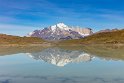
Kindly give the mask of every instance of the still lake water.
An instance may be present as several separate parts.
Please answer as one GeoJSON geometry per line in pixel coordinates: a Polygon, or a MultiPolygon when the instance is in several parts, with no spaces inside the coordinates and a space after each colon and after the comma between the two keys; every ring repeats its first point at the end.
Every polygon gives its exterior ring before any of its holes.
{"type": "Polygon", "coordinates": [[[10,48],[6,47],[0,49],[0,83],[124,83],[124,52],[123,48],[113,47],[106,47],[108,48],[98,47],[99,48],[93,47],[79,48],[73,47],[67,48],[69,47],[62,48],[58,47],[46,48],[42,49],[38,48],[30,48],[32,47],[24,48],[10,48]]]}

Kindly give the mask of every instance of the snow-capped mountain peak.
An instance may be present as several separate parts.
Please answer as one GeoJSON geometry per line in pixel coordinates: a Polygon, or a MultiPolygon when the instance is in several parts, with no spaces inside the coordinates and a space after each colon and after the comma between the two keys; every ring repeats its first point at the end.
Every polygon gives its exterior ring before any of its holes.
{"type": "Polygon", "coordinates": [[[51,26],[48,27],[41,30],[35,30],[32,32],[28,34],[28,36],[33,37],[37,37],[47,40],[60,40],[75,39],[79,39],[85,37],[83,36],[87,36],[91,34],[92,34],[92,29],[88,28],[81,28],[77,27],[79,28],[73,27],[73,28],[68,26],[63,23],[58,23],[58,24],[51,26]]]}
{"type": "Polygon", "coordinates": [[[58,22],[57,27],[63,28],[67,28],[68,26],[63,23],[59,23],[58,22]]]}
{"type": "Polygon", "coordinates": [[[70,28],[66,25],[63,23],[58,23],[58,24],[51,26],[52,31],[54,31],[58,28],[62,30],[69,30],[70,28]]]}

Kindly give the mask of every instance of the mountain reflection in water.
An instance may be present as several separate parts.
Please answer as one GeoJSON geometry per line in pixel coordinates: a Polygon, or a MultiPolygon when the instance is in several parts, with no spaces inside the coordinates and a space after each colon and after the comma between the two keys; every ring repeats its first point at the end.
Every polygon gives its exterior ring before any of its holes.
{"type": "Polygon", "coordinates": [[[51,64],[53,64],[57,66],[64,66],[69,63],[75,63],[91,61],[94,57],[106,60],[124,60],[124,46],[113,46],[109,45],[105,46],[104,45],[100,46],[96,46],[96,45],[94,46],[84,46],[78,47],[80,46],[63,47],[53,47],[49,48],[37,47],[29,47],[31,46],[27,47],[4,47],[0,48],[0,55],[2,56],[7,55],[11,55],[16,54],[23,53],[27,55],[35,60],[41,60],[51,64]]]}
{"type": "Polygon", "coordinates": [[[124,83],[124,56],[124,47],[112,46],[92,46],[70,47],[57,47],[45,48],[38,46],[40,47],[0,47],[0,83],[124,83]],[[60,66],[62,67],[57,67],[60,66]]]}
{"type": "Polygon", "coordinates": [[[71,62],[74,63],[72,62],[78,63],[79,62],[83,62],[90,61],[93,57],[89,54],[82,51],[74,50],[76,51],[62,49],[60,48],[47,48],[47,49],[40,51],[42,52],[31,53],[27,53],[29,57],[30,57],[37,60],[42,60],[49,63],[53,64],[57,66],[63,66],[71,62]]]}

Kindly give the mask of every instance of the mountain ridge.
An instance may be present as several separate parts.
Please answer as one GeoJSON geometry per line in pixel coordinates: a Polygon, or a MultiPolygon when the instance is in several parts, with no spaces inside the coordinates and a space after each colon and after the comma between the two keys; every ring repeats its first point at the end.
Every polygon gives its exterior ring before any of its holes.
{"type": "Polygon", "coordinates": [[[58,23],[58,24],[51,26],[45,28],[40,30],[34,30],[34,31],[29,33],[28,36],[31,37],[36,37],[41,38],[45,40],[62,40],[75,39],[79,39],[89,35],[93,33],[92,30],[93,29],[87,28],[82,28],[76,27],[78,28],[70,27],[68,26],[63,23],[58,23]]]}
{"type": "Polygon", "coordinates": [[[76,39],[70,40],[65,40],[58,42],[57,46],[58,45],[59,45],[60,42],[62,46],[63,45],[76,45],[91,44],[124,44],[124,29],[120,30],[107,32],[97,33],[96,33],[86,37],[82,39],[74,40],[76,39]]]}
{"type": "MultiPolygon", "coordinates": [[[[13,35],[0,34],[0,41],[1,45],[7,45],[5,46],[13,44],[20,45],[27,45],[31,44],[34,45],[38,45],[43,44],[44,46],[48,44],[53,45],[51,46],[62,45],[75,45],[92,44],[124,44],[124,29],[120,30],[116,29],[108,29],[102,30],[98,32],[94,33],[90,33],[92,34],[84,37],[83,37],[77,32],[75,31],[79,31],[83,33],[83,31],[79,28],[78,28],[74,31],[70,30],[70,27],[68,27],[62,23],[52,26],[48,27],[50,28],[45,28],[42,30],[40,30],[42,34],[45,34],[45,38],[45,39],[44,39],[40,38],[40,36],[38,37],[33,36],[29,37],[11,36],[13,35]],[[48,41],[44,40],[47,38],[49,39],[50,37],[51,39],[52,40],[55,38],[53,37],[49,36],[52,34],[51,31],[51,30],[55,33],[52,35],[57,37],[57,41],[56,42],[56,38],[55,41],[48,41]],[[47,33],[50,29],[50,33],[47,34],[47,33]],[[70,35],[71,33],[71,36],[68,36],[68,33],[70,35]],[[63,36],[63,32],[64,33],[64,37],[61,36],[63,36]],[[67,34],[66,37],[65,34],[66,34],[67,34]],[[55,27],[58,26],[60,27],[55,27]],[[62,33],[61,31],[62,29],[62,33]],[[61,41],[58,41],[59,40],[61,41]]],[[[92,29],[88,28],[90,29],[88,29],[83,30],[86,31],[85,35],[91,31],[92,29]]],[[[39,33],[39,30],[36,30],[33,32],[29,34],[34,34],[34,32],[39,33]]],[[[73,29],[72,27],[71,29],[73,29]]]]}

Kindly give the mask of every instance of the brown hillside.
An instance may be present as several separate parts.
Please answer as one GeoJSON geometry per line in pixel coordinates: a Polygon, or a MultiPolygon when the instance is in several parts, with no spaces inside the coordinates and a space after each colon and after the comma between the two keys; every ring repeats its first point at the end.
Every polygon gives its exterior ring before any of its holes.
{"type": "Polygon", "coordinates": [[[61,41],[57,44],[66,45],[71,45],[86,44],[124,44],[124,30],[117,30],[119,31],[107,32],[106,32],[94,34],[90,36],[86,37],[82,39],[68,40],[61,41]]]}
{"type": "Polygon", "coordinates": [[[45,42],[45,41],[39,38],[33,37],[24,37],[14,36],[10,35],[0,34],[0,44],[41,44],[45,42]]]}

